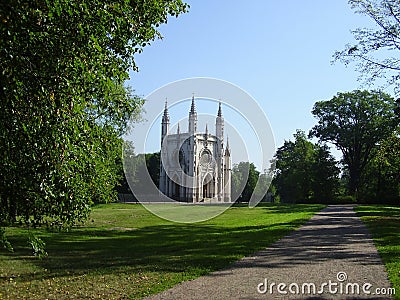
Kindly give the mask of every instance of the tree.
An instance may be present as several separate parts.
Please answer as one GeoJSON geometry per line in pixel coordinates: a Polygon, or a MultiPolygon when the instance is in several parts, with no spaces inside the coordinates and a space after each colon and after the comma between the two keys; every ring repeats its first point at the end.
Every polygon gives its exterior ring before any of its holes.
{"type": "Polygon", "coordinates": [[[338,51],[334,54],[334,59],[342,61],[347,65],[354,61],[358,62],[357,68],[361,75],[367,82],[371,83],[379,78],[384,78],[390,84],[394,84],[397,91],[399,87],[400,73],[400,62],[398,58],[400,47],[400,4],[398,0],[349,0],[351,6],[357,13],[365,15],[371,18],[377,25],[377,29],[371,29],[359,28],[353,31],[356,42],[355,44],[347,44],[344,50],[338,51]],[[389,56],[392,51],[393,55],[389,56]]]}
{"type": "Polygon", "coordinates": [[[316,102],[312,111],[313,115],[318,119],[318,123],[314,126],[310,132],[310,136],[314,136],[318,138],[323,142],[329,142],[333,144],[342,152],[344,164],[348,168],[349,178],[349,191],[352,196],[356,196],[360,185],[360,179],[363,171],[368,162],[373,158],[372,152],[378,143],[392,134],[399,123],[399,121],[394,112],[396,105],[394,100],[388,95],[382,92],[357,91],[343,93],[339,93],[330,100],[316,102]]]}
{"type": "Polygon", "coordinates": [[[131,194],[132,192],[128,182],[135,182],[135,174],[137,167],[135,163],[135,159],[133,159],[135,156],[135,150],[134,145],[132,141],[127,141],[125,140],[122,145],[123,149],[121,159],[119,163],[122,167],[120,170],[120,179],[119,183],[116,187],[116,191],[120,194],[131,194]]]}
{"type": "Polygon", "coordinates": [[[312,143],[307,140],[304,132],[299,130],[294,135],[296,141],[285,141],[283,146],[278,149],[275,155],[276,171],[276,176],[274,180],[279,195],[282,202],[288,202],[292,203],[299,202],[308,202],[311,195],[311,176],[310,178],[311,171],[312,143]]]}
{"type": "Polygon", "coordinates": [[[124,176],[121,182],[121,186],[117,191],[124,193],[132,193],[136,200],[137,193],[144,194],[148,197],[148,201],[152,201],[154,196],[154,187],[150,186],[148,180],[152,180],[157,189],[159,185],[160,165],[160,152],[135,154],[133,145],[131,141],[126,141],[124,147],[124,159],[123,163],[124,167],[124,176]]]}
{"type": "Polygon", "coordinates": [[[327,145],[317,145],[313,144],[314,151],[313,156],[313,160],[311,164],[311,182],[312,198],[314,202],[328,203],[334,200],[338,194],[339,184],[339,174],[340,170],[335,159],[331,154],[327,145]]]}
{"type": "Polygon", "coordinates": [[[249,201],[253,193],[257,183],[260,172],[256,170],[255,164],[247,162],[241,162],[234,165],[232,169],[232,199],[236,199],[238,201],[249,201]]]}
{"type": "Polygon", "coordinates": [[[283,146],[278,149],[274,157],[276,168],[273,183],[282,202],[288,202],[293,203],[298,202],[302,203],[317,202],[329,202],[334,198],[337,187],[339,170],[336,161],[329,152],[327,146],[322,146],[314,144],[308,140],[304,132],[298,129],[294,135],[295,141],[285,141],[283,146]]]}
{"type": "Polygon", "coordinates": [[[160,151],[158,152],[145,154],[146,163],[147,169],[149,173],[152,180],[157,187],[159,186],[160,168],[160,151]]]}
{"type": "Polygon", "coordinates": [[[274,189],[275,188],[271,187],[272,175],[270,172],[265,169],[264,172],[259,174],[258,179],[258,183],[254,189],[254,193],[257,197],[257,199],[263,199],[260,201],[269,202],[273,202],[273,193],[274,189]]]}
{"type": "Polygon", "coordinates": [[[155,28],[166,22],[169,15],[176,16],[187,10],[187,5],[178,0],[136,1],[111,1],[107,0],[79,1],[55,0],[33,1],[11,0],[0,4],[0,147],[2,151],[0,166],[0,227],[12,223],[17,219],[31,225],[42,225],[69,226],[86,218],[91,204],[95,201],[110,201],[115,198],[114,188],[118,181],[118,160],[121,154],[122,136],[132,115],[136,116],[143,102],[124,86],[124,82],[129,76],[129,69],[137,70],[134,58],[143,48],[160,35],[155,28]]]}
{"type": "Polygon", "coordinates": [[[394,133],[391,136],[381,142],[376,149],[374,158],[367,164],[365,173],[362,179],[363,184],[361,188],[361,196],[364,201],[368,202],[391,203],[400,204],[400,138],[398,134],[394,133]]]}

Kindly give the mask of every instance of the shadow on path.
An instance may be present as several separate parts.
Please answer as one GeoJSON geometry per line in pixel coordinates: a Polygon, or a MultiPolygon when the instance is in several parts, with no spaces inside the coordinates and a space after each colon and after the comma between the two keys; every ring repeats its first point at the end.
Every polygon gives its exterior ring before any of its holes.
{"type": "MultiPolygon", "coordinates": [[[[234,263],[231,267],[194,280],[180,284],[171,289],[147,298],[150,299],[298,299],[372,299],[379,298],[376,294],[377,288],[390,288],[390,283],[387,278],[387,274],[367,228],[356,215],[352,206],[329,206],[313,217],[309,222],[292,233],[264,250],[234,263]],[[279,283],[285,284],[284,294],[280,293],[277,289],[279,283]],[[265,292],[261,294],[257,289],[258,285],[265,292]],[[331,289],[328,288],[328,283],[332,284],[331,289]],[[294,288],[299,285],[299,292],[294,288]],[[304,292],[301,288],[306,284],[304,292]],[[289,290],[291,283],[293,289],[289,290]]],[[[390,296],[380,296],[384,299],[390,299],[390,296]]]]}

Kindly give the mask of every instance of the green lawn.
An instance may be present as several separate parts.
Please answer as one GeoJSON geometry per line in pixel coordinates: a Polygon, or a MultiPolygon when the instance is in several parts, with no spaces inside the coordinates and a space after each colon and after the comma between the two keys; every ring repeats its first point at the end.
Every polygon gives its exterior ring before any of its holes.
{"type": "MultiPolygon", "coordinates": [[[[251,209],[246,207],[232,207],[220,216],[205,222],[193,224],[179,224],[166,221],[151,214],[140,205],[126,204],[110,204],[95,207],[88,222],[83,226],[75,228],[68,232],[56,233],[41,229],[34,232],[46,242],[49,256],[41,260],[33,257],[27,243],[28,230],[23,228],[8,228],[6,233],[15,249],[14,253],[0,251],[0,299],[63,299],[67,298],[90,299],[130,299],[139,298],[168,288],[182,281],[192,279],[224,267],[237,260],[269,245],[302,224],[324,206],[318,205],[268,205],[251,209]]],[[[187,206],[188,211],[197,207],[187,206]]]]}
{"type": "Polygon", "coordinates": [[[376,205],[374,206],[358,206],[356,209],[357,213],[368,226],[373,236],[375,244],[385,264],[388,275],[396,291],[395,299],[400,299],[400,207],[389,207],[376,205]]]}

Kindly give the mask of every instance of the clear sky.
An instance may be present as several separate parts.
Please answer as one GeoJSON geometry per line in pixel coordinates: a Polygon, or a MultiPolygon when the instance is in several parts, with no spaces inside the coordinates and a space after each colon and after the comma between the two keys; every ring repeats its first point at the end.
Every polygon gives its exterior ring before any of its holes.
{"type": "MultiPolygon", "coordinates": [[[[343,49],[346,43],[353,43],[354,39],[350,31],[358,27],[373,27],[372,23],[367,17],[355,13],[350,7],[346,0],[261,0],[242,1],[230,0],[187,0],[191,7],[188,13],[169,19],[168,24],[161,26],[160,30],[164,38],[154,42],[135,58],[140,72],[131,74],[130,84],[138,95],[145,96],[161,86],[177,80],[193,77],[210,77],[228,81],[242,88],[256,100],[268,118],[274,134],[276,147],[281,146],[285,140],[291,139],[297,128],[307,132],[317,122],[310,112],[315,101],[331,99],[337,92],[351,91],[360,88],[360,84],[357,80],[359,74],[354,71],[354,66],[346,67],[338,62],[332,65],[332,56],[335,51],[343,49]]],[[[159,103],[162,109],[165,98],[161,98],[159,103]]]]}

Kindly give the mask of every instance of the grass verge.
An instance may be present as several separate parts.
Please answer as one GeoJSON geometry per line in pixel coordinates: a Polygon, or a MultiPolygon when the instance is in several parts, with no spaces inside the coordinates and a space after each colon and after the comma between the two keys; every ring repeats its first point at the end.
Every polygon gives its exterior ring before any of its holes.
{"type": "Polygon", "coordinates": [[[276,241],[307,221],[312,215],[324,206],[318,205],[268,205],[251,209],[246,207],[231,207],[223,214],[209,221],[193,224],[179,224],[166,221],[151,214],[140,205],[124,204],[97,205],[93,210],[89,221],[83,226],[74,228],[68,232],[55,233],[40,228],[33,233],[44,240],[49,257],[40,260],[33,257],[27,242],[29,234],[27,228],[8,228],[6,233],[15,250],[15,253],[0,252],[0,299],[135,299],[167,289],[180,282],[192,279],[222,268],[241,258],[265,247],[276,241]]]}
{"type": "Polygon", "coordinates": [[[356,209],[357,214],[361,217],[362,221],[367,225],[373,237],[375,244],[384,263],[388,274],[389,279],[396,291],[395,299],[400,299],[400,207],[389,207],[377,205],[371,206],[358,206],[356,209]]]}

